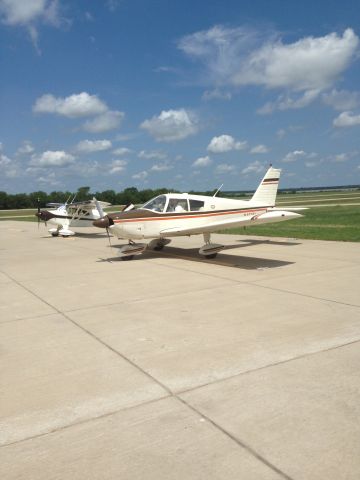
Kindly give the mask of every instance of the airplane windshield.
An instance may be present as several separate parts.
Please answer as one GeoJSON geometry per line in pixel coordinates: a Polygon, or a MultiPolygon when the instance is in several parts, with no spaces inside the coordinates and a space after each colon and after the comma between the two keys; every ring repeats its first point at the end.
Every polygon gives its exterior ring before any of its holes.
{"type": "Polygon", "coordinates": [[[166,201],[166,197],[165,195],[161,195],[157,197],[144,204],[142,208],[158,212],[163,212],[165,207],[166,201]]]}

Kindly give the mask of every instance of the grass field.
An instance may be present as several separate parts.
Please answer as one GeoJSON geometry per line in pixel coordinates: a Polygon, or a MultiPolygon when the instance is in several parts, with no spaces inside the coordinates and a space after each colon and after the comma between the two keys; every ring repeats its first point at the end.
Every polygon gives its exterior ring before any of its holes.
{"type": "MultiPolygon", "coordinates": [[[[277,201],[277,207],[293,207],[306,206],[310,209],[302,211],[303,217],[295,220],[260,226],[243,227],[222,231],[228,233],[240,235],[249,235],[279,237],[328,240],[360,242],[360,191],[340,191],[330,192],[315,192],[292,194],[278,194],[277,201]]],[[[36,209],[0,211],[0,220],[38,221],[35,215],[36,209]]],[[[112,206],[105,210],[109,212],[121,210],[121,206],[112,206]]]]}
{"type": "Polygon", "coordinates": [[[349,206],[343,205],[332,207],[320,207],[302,211],[303,217],[298,219],[272,224],[238,228],[223,231],[223,233],[263,236],[326,240],[347,241],[360,242],[360,205],[356,206],[349,206]]]}

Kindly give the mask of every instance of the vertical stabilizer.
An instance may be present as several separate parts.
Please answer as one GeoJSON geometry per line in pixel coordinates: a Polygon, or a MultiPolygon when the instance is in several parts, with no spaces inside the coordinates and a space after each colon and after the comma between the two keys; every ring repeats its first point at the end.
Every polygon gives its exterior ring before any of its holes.
{"type": "Polygon", "coordinates": [[[281,170],[270,167],[261,182],[253,196],[250,203],[254,203],[269,206],[275,206],[275,203],[278,187],[281,170]]]}

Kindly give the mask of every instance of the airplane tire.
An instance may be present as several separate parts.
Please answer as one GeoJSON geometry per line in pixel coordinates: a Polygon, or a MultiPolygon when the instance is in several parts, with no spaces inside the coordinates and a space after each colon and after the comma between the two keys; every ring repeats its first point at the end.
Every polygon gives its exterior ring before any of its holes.
{"type": "Polygon", "coordinates": [[[164,247],[165,246],[160,244],[153,248],[154,251],[159,251],[163,250],[164,247]]]}
{"type": "Polygon", "coordinates": [[[57,237],[59,234],[56,232],[54,232],[50,234],[54,237],[57,237]]]}
{"type": "Polygon", "coordinates": [[[134,255],[128,255],[126,256],[120,257],[122,261],[128,261],[133,259],[134,257],[134,255]]]}
{"type": "Polygon", "coordinates": [[[212,253],[214,254],[206,255],[205,254],[205,258],[208,259],[212,259],[216,258],[217,254],[218,253],[212,253]]]}

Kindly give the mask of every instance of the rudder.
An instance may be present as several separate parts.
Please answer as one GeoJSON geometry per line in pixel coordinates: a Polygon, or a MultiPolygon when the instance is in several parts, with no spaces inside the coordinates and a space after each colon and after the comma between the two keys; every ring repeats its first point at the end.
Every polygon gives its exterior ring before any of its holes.
{"type": "Polygon", "coordinates": [[[254,194],[251,200],[251,203],[254,203],[269,206],[275,206],[275,202],[277,193],[281,169],[276,169],[271,166],[266,173],[260,184],[254,194]]]}

